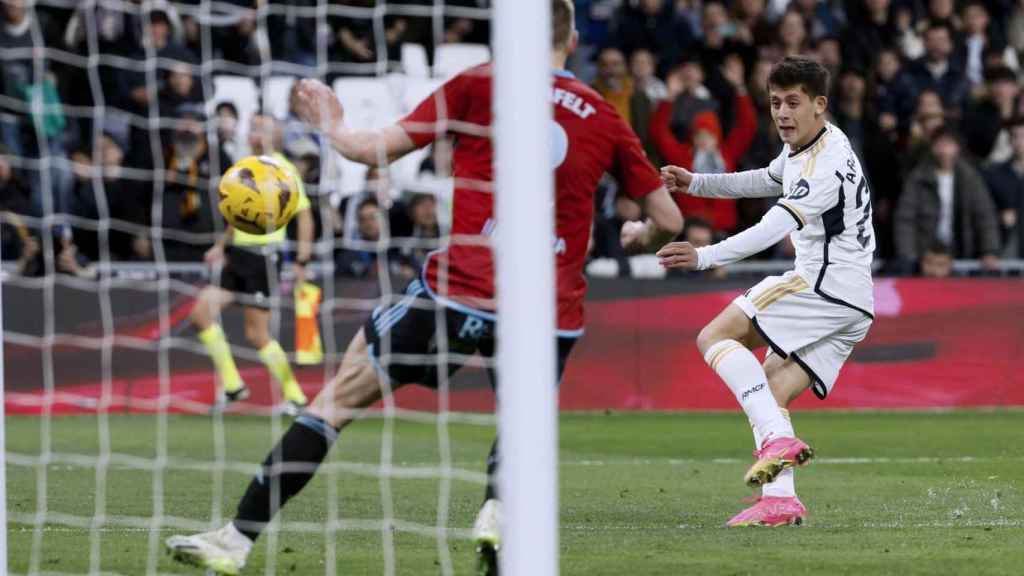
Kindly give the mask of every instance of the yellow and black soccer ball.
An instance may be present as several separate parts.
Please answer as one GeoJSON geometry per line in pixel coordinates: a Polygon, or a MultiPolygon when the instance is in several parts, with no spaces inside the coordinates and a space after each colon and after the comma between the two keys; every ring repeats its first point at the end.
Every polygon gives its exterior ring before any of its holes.
{"type": "Polygon", "coordinates": [[[218,208],[228,224],[241,231],[253,234],[269,234],[286,225],[295,214],[299,199],[298,176],[289,168],[275,158],[263,155],[243,158],[228,169],[220,180],[218,208]]]}

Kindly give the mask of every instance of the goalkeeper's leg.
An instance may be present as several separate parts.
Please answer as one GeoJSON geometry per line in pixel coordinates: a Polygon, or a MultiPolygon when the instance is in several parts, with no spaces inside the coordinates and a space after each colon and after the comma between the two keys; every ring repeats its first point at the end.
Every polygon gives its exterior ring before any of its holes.
{"type": "Polygon", "coordinates": [[[263,462],[261,471],[251,482],[239,504],[236,518],[220,530],[191,536],[172,536],[166,544],[176,560],[210,569],[221,574],[237,574],[244,565],[253,543],[278,511],[308,483],[325,457],[341,429],[353,420],[361,411],[383,397],[379,375],[370,357],[364,332],[360,330],[350,343],[337,374],[324,388],[305,412],[298,417],[263,462]]]}

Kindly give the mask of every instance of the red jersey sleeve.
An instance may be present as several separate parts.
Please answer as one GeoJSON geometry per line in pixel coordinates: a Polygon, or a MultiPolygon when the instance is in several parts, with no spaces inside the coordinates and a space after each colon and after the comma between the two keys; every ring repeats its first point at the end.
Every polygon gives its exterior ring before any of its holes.
{"type": "Polygon", "coordinates": [[[616,118],[618,136],[615,140],[614,165],[612,173],[628,196],[634,199],[640,199],[660,188],[662,184],[659,173],[651,163],[646,154],[639,138],[631,128],[620,118],[616,118]]]}
{"type": "Polygon", "coordinates": [[[467,74],[475,70],[471,69],[455,76],[418,104],[415,109],[398,123],[403,128],[417,147],[424,147],[449,131],[448,120],[463,120],[470,101],[469,83],[467,74]]]}

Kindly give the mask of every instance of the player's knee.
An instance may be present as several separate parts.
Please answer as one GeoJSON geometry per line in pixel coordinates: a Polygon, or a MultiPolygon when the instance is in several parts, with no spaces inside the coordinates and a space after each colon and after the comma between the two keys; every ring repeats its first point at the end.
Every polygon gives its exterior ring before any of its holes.
{"type": "Polygon", "coordinates": [[[258,325],[254,323],[247,323],[245,327],[245,336],[250,345],[258,349],[263,348],[270,340],[269,331],[268,327],[258,325]]]}
{"type": "Polygon", "coordinates": [[[192,309],[189,315],[189,321],[197,330],[202,330],[208,327],[212,321],[208,305],[203,300],[199,300],[192,309]]]}
{"type": "Polygon", "coordinates": [[[714,324],[708,324],[701,330],[696,339],[696,344],[701,354],[705,354],[708,349],[716,343],[723,339],[723,336],[714,324]]]}

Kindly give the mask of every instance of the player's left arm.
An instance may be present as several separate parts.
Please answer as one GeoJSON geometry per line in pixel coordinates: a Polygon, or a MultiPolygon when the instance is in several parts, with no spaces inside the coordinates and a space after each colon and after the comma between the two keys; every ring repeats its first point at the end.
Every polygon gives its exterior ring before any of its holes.
{"type": "Polygon", "coordinates": [[[793,219],[784,209],[776,205],[767,212],[758,224],[721,242],[708,246],[697,248],[686,242],[674,242],[666,245],[656,253],[662,265],[667,268],[677,268],[691,270],[703,270],[736,262],[762,251],[776,244],[797,227],[793,219]]]}
{"type": "Polygon", "coordinates": [[[368,165],[377,165],[386,164],[416,149],[416,145],[403,128],[395,124],[380,129],[368,130],[357,130],[345,125],[343,109],[335,94],[326,84],[314,79],[305,79],[300,81],[297,91],[296,113],[300,119],[312,128],[319,130],[328,138],[332,145],[341,155],[350,160],[368,165]]]}

